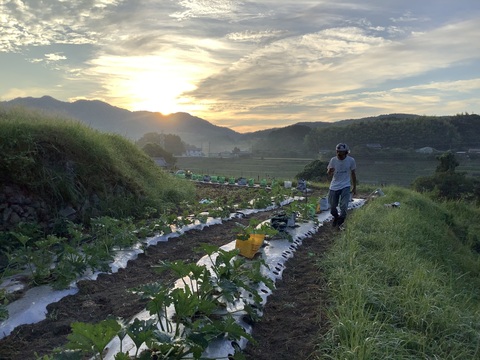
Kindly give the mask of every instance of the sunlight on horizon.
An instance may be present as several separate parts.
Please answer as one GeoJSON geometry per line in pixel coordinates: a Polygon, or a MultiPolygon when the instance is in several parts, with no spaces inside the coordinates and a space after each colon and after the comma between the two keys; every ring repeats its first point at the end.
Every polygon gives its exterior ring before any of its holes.
{"type": "Polygon", "coordinates": [[[109,93],[109,101],[120,107],[127,108],[132,111],[143,111],[158,112],[166,115],[178,112],[191,112],[204,110],[205,106],[193,104],[190,99],[181,96],[182,94],[196,89],[195,81],[205,75],[204,69],[196,64],[181,62],[174,57],[168,57],[167,53],[163,56],[135,56],[126,58],[122,57],[102,57],[95,60],[92,74],[103,77],[103,86],[109,93]]]}
{"type": "Polygon", "coordinates": [[[159,112],[166,115],[178,112],[187,112],[191,111],[191,106],[182,103],[181,99],[178,98],[183,92],[192,90],[196,87],[177,74],[171,73],[170,74],[149,72],[143,72],[136,74],[131,78],[119,81],[119,85],[115,93],[115,98],[124,98],[125,102],[132,111],[144,111],[159,112]]]}

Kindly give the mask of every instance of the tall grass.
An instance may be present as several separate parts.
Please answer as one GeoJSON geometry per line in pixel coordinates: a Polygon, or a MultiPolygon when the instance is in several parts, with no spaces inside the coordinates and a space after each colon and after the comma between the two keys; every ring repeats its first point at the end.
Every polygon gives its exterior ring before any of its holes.
{"type": "Polygon", "coordinates": [[[171,176],[158,167],[148,156],[128,140],[118,135],[103,133],[92,129],[76,121],[19,108],[0,109],[0,185],[17,185],[30,194],[41,194],[54,212],[63,206],[70,205],[76,209],[86,211],[85,217],[95,215],[107,215],[121,217],[141,215],[145,207],[154,207],[160,211],[164,211],[179,201],[190,198],[194,191],[193,185],[171,176]]]}
{"type": "Polygon", "coordinates": [[[474,359],[480,357],[480,258],[472,244],[475,231],[478,237],[478,223],[480,212],[478,208],[457,203],[438,204],[424,196],[405,189],[388,187],[383,190],[387,195],[374,200],[352,214],[348,221],[347,227],[324,260],[319,264],[326,270],[329,281],[332,303],[329,313],[331,327],[320,339],[318,358],[345,359],[474,359]],[[400,207],[385,207],[385,203],[400,202],[400,207]]]}

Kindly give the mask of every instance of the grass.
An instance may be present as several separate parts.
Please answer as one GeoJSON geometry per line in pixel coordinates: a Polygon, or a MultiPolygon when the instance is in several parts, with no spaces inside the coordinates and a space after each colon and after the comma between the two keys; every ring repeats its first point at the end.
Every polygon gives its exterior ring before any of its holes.
{"type": "Polygon", "coordinates": [[[99,214],[121,217],[141,215],[144,208],[148,206],[164,211],[172,204],[190,197],[194,190],[193,186],[187,182],[173,177],[162,170],[142,151],[131,142],[118,135],[99,132],[77,122],[71,120],[22,109],[0,109],[0,185],[15,185],[23,189],[29,194],[41,194],[54,212],[68,203],[76,209],[84,209],[89,206],[90,210],[88,215],[99,214]]]}
{"type": "Polygon", "coordinates": [[[478,231],[479,208],[457,203],[436,203],[424,196],[399,187],[388,187],[384,189],[386,196],[374,200],[361,209],[354,212],[349,220],[348,227],[320,265],[327,270],[333,303],[329,314],[331,329],[323,336],[319,346],[324,358],[345,359],[471,359],[480,357],[480,276],[480,255],[472,249],[472,231],[478,231]],[[386,208],[384,204],[400,201],[400,208],[386,208]],[[467,206],[463,211],[457,208],[467,206]]]}

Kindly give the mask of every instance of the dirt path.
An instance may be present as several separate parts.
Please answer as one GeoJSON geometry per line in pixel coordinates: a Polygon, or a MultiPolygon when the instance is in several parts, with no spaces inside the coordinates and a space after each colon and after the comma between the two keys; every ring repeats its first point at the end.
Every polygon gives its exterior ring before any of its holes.
{"type": "MultiPolygon", "coordinates": [[[[37,324],[23,325],[15,329],[12,334],[0,340],[0,359],[7,360],[36,359],[35,353],[40,356],[51,353],[53,349],[66,343],[71,323],[77,321],[95,323],[110,316],[123,318],[127,320],[145,308],[145,302],[127,290],[137,286],[160,280],[160,275],[151,267],[162,260],[172,260],[197,261],[204,255],[193,251],[200,244],[206,242],[220,246],[234,240],[236,221],[247,225],[249,217],[207,227],[201,231],[192,230],[181,236],[149,248],[135,260],[129,262],[127,267],[114,274],[100,275],[96,281],[82,281],[78,284],[79,292],[48,306],[47,318],[37,324]]],[[[256,346],[249,345],[245,351],[248,359],[307,359],[314,349],[314,342],[319,330],[325,327],[325,318],[319,309],[325,302],[325,288],[321,274],[316,264],[317,259],[328,247],[334,234],[328,226],[320,229],[313,237],[304,240],[303,244],[286,264],[282,280],[277,283],[277,290],[269,297],[263,319],[255,325],[253,335],[258,342],[256,346]]],[[[168,283],[175,280],[174,275],[167,273],[162,273],[161,280],[168,283]]],[[[263,220],[271,217],[271,213],[265,212],[252,215],[263,220]]]]}
{"type": "Polygon", "coordinates": [[[328,323],[325,314],[325,309],[328,302],[325,280],[318,266],[318,261],[328,249],[338,233],[327,224],[311,237],[304,239],[302,244],[295,253],[294,257],[288,260],[281,280],[277,281],[275,291],[269,296],[261,320],[254,325],[252,335],[258,344],[248,344],[244,352],[248,360],[287,360],[296,359],[300,360],[311,359],[320,333],[324,333],[327,329],[328,323]]]}

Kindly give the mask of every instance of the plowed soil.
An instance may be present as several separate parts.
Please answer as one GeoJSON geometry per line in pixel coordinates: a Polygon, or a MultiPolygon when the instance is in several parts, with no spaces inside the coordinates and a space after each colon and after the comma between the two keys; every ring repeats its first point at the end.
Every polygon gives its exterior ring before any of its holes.
{"type": "MultiPolygon", "coordinates": [[[[221,246],[235,239],[235,222],[247,224],[251,216],[263,220],[271,217],[271,212],[261,212],[247,217],[207,227],[202,230],[192,230],[181,236],[148,248],[145,253],[139,255],[137,259],[130,261],[125,269],[121,269],[117,273],[100,275],[96,281],[82,281],[78,283],[79,292],[48,306],[47,318],[39,323],[19,326],[8,336],[0,340],[0,360],[19,360],[32,359],[51,353],[53,349],[66,344],[68,335],[71,331],[70,324],[77,321],[96,323],[108,317],[119,317],[127,320],[145,308],[145,301],[128,290],[141,285],[161,280],[166,281],[174,281],[173,274],[166,273],[158,274],[152,266],[163,260],[173,260],[198,261],[203,255],[194,250],[200,243],[209,243],[221,246]]],[[[249,344],[244,351],[246,358],[254,360],[311,359],[322,354],[315,354],[315,347],[319,334],[325,331],[328,325],[324,312],[328,302],[325,280],[318,266],[318,261],[327,250],[338,233],[327,224],[311,237],[307,238],[295,253],[294,257],[288,260],[281,280],[277,281],[275,291],[269,296],[262,319],[254,325],[253,334],[257,344],[249,344]]],[[[250,189],[226,186],[198,185],[198,199],[207,195],[217,199],[235,196],[237,191],[253,191],[250,189]]]]}

